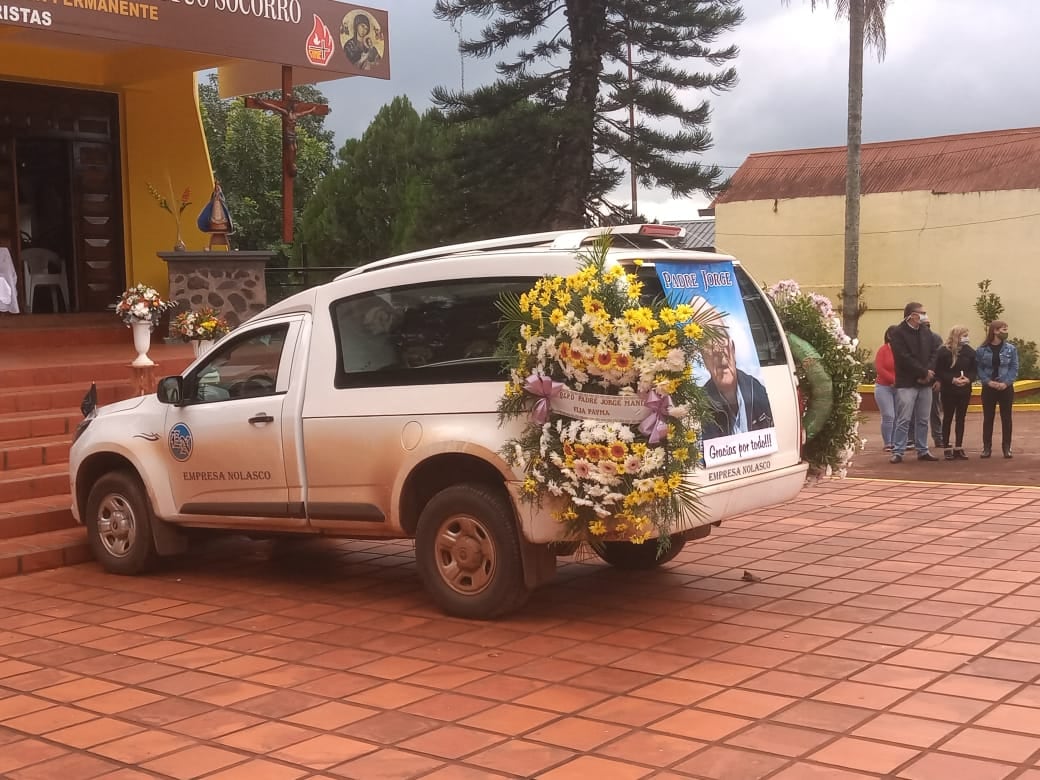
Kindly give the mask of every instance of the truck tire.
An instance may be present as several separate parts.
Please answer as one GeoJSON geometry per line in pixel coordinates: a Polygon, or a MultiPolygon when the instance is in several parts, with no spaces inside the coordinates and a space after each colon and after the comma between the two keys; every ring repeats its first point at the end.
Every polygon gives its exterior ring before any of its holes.
{"type": "Polygon", "coordinates": [[[151,525],[151,509],[142,485],[136,476],[123,472],[111,472],[102,476],[92,488],[87,499],[85,521],[90,546],[95,558],[107,572],[124,575],[134,575],[146,571],[155,560],[156,555],[151,525]]]}
{"type": "Polygon", "coordinates": [[[504,492],[486,484],[464,483],[446,488],[435,494],[422,511],[417,526],[415,543],[417,568],[424,587],[443,611],[453,616],[484,620],[499,616],[522,606],[530,595],[524,581],[522,557],[514,513],[504,492]]]}
{"type": "Polygon", "coordinates": [[[658,539],[651,539],[640,544],[620,541],[606,542],[593,548],[599,557],[613,567],[624,570],[648,570],[664,564],[674,559],[684,547],[686,540],[685,534],[671,534],[669,548],[658,557],[658,539]]]}

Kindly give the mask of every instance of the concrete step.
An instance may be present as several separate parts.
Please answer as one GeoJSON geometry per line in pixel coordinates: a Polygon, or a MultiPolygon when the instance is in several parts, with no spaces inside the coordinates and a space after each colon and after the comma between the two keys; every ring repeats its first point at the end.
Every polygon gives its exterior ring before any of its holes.
{"type": "Polygon", "coordinates": [[[83,416],[78,408],[33,413],[19,412],[0,413],[0,442],[49,436],[72,434],[83,416]]]}
{"type": "Polygon", "coordinates": [[[0,577],[6,577],[86,562],[92,559],[84,528],[80,526],[33,534],[12,539],[0,540],[0,577]]]}
{"type": "MultiPolygon", "coordinates": [[[[79,410],[81,402],[89,389],[91,381],[45,385],[37,387],[0,388],[0,415],[19,413],[46,412],[62,410],[79,410]]],[[[133,382],[127,374],[117,379],[97,382],[99,406],[132,397],[134,391],[133,382]]]]}
{"type": "MultiPolygon", "coordinates": [[[[128,380],[131,376],[130,362],[133,358],[132,349],[125,359],[103,359],[68,362],[61,364],[15,367],[5,370],[0,377],[0,389],[19,389],[45,387],[52,385],[74,384],[86,388],[93,382],[128,380]]],[[[70,361],[77,361],[77,355],[68,355],[66,359],[70,361]]]]}
{"type": "Polygon", "coordinates": [[[43,466],[23,468],[0,472],[0,512],[4,511],[8,502],[20,501],[30,499],[39,499],[66,493],[70,487],[67,461],[43,466]]]}
{"type": "Polygon", "coordinates": [[[56,344],[75,346],[128,343],[128,329],[113,312],[101,313],[45,314],[31,314],[14,317],[4,317],[0,323],[0,350],[18,348],[52,347],[56,344]]]}
{"type": "Polygon", "coordinates": [[[53,495],[40,498],[26,499],[6,502],[0,505],[0,539],[7,539],[68,528],[74,526],[75,522],[71,512],[71,496],[66,493],[62,495],[53,495]]]}
{"type": "Polygon", "coordinates": [[[67,435],[17,439],[0,443],[0,473],[26,468],[67,463],[72,439],[71,434],[67,435]]]}

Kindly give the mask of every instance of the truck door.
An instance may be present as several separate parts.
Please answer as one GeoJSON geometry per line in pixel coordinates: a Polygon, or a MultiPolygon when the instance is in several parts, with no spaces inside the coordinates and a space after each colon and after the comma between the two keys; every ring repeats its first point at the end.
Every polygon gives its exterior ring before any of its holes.
{"type": "Polygon", "coordinates": [[[299,321],[285,321],[252,328],[228,338],[189,371],[183,382],[185,403],[168,408],[164,429],[169,478],[179,517],[188,522],[201,516],[271,518],[274,526],[302,526],[305,522],[289,509],[284,437],[293,436],[293,421],[285,419],[285,400],[289,385],[289,375],[300,327],[299,321]]]}

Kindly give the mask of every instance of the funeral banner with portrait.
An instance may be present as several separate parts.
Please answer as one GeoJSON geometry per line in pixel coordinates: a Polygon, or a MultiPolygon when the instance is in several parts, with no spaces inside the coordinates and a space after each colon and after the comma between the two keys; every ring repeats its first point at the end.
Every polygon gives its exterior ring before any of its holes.
{"type": "Polygon", "coordinates": [[[669,306],[689,304],[699,313],[708,315],[706,323],[719,328],[720,338],[704,350],[704,361],[694,366],[694,379],[704,388],[715,412],[703,421],[701,437],[703,464],[708,468],[734,462],[764,457],[778,450],[772,410],[766,389],[761,377],[761,368],[743,301],[731,260],[692,265],[688,263],[656,263],[656,270],[669,306]]]}

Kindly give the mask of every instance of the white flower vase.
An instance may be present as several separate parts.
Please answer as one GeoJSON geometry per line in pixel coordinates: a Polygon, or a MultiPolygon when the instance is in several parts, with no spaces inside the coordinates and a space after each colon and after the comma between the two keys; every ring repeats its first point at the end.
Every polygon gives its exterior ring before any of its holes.
{"type": "Polygon", "coordinates": [[[193,347],[194,353],[196,359],[209,352],[214,347],[214,341],[211,339],[196,339],[191,342],[193,347]]]}
{"type": "Polygon", "coordinates": [[[153,328],[153,324],[151,320],[134,319],[131,324],[134,347],[138,353],[137,357],[132,361],[131,366],[136,367],[148,367],[156,365],[148,356],[148,351],[150,347],[150,335],[153,328]]]}

